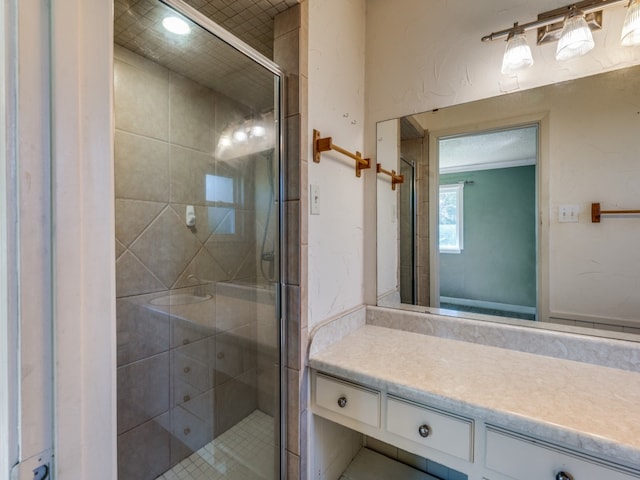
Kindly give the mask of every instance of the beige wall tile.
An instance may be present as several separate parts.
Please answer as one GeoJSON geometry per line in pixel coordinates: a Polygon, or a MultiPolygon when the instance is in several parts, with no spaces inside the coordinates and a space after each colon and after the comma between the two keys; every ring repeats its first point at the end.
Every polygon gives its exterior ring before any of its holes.
{"type": "Polygon", "coordinates": [[[118,436],[118,480],[132,480],[153,479],[165,472],[170,466],[171,437],[169,427],[170,423],[169,412],[144,424],[118,436]]]}
{"type": "Polygon", "coordinates": [[[123,245],[127,246],[139,236],[144,230],[157,216],[166,205],[165,203],[141,201],[124,199],[116,199],[115,203],[116,233],[116,237],[123,245]]]}
{"type": "Polygon", "coordinates": [[[256,331],[256,324],[255,321],[232,330],[216,335],[215,340],[216,343],[215,348],[216,353],[215,360],[215,381],[217,386],[250,370],[255,370],[257,366],[256,331]]]}
{"type": "Polygon", "coordinates": [[[175,283],[174,288],[179,288],[226,281],[230,279],[230,277],[215,260],[205,248],[199,250],[196,255],[175,283]]]}
{"type": "Polygon", "coordinates": [[[288,74],[299,74],[299,29],[295,29],[278,37],[274,41],[274,58],[275,62],[286,70],[288,74]]]}
{"type": "Polygon", "coordinates": [[[130,249],[145,265],[148,269],[166,285],[172,286],[202,246],[195,236],[172,209],[166,208],[135,242],[131,245],[130,249]]]}
{"type": "Polygon", "coordinates": [[[166,143],[121,131],[115,131],[115,197],[121,199],[130,199],[163,202],[169,201],[169,147],[166,143]]]}
{"type": "Polygon", "coordinates": [[[171,143],[208,153],[212,153],[214,149],[214,142],[215,138],[214,131],[215,123],[216,95],[212,90],[182,76],[172,72],[170,79],[170,104],[171,108],[170,125],[170,137],[171,143]]]}
{"type": "Polygon", "coordinates": [[[116,260],[119,259],[122,254],[126,251],[126,247],[119,241],[116,238],[115,245],[115,254],[116,260]]]}
{"type": "Polygon", "coordinates": [[[254,240],[247,241],[240,239],[235,240],[231,238],[227,241],[221,241],[213,236],[204,246],[212,256],[230,278],[234,279],[245,261],[248,257],[255,258],[255,251],[256,245],[254,240]]]}
{"type": "Polygon", "coordinates": [[[170,322],[169,317],[166,313],[147,308],[145,304],[141,304],[128,298],[116,300],[117,350],[117,364],[120,366],[152,356],[169,350],[170,340],[170,322]]]}
{"type": "Polygon", "coordinates": [[[149,420],[169,410],[169,356],[167,352],[118,368],[118,429],[118,433],[120,434],[149,420]]]}
{"type": "Polygon", "coordinates": [[[192,205],[206,205],[206,174],[215,174],[215,168],[210,155],[190,149],[172,145],[171,149],[170,172],[170,199],[171,203],[187,204],[192,205]]]}
{"type": "Polygon", "coordinates": [[[156,67],[147,69],[142,62],[137,66],[116,59],[114,64],[115,114],[115,125],[118,129],[165,141],[169,139],[169,74],[167,70],[156,67]]]}
{"type": "Polygon", "coordinates": [[[216,436],[222,433],[255,410],[257,406],[256,383],[256,372],[254,370],[246,373],[241,376],[224,383],[216,388],[215,427],[215,432],[216,436]]]}
{"type": "Polygon", "coordinates": [[[275,16],[274,21],[274,38],[276,38],[292,31],[300,28],[300,5],[296,5],[275,16]]]}
{"type": "Polygon", "coordinates": [[[130,252],[128,250],[120,256],[116,263],[116,296],[121,297],[161,291],[168,289],[156,276],[145,267],[143,263],[130,252]]]}

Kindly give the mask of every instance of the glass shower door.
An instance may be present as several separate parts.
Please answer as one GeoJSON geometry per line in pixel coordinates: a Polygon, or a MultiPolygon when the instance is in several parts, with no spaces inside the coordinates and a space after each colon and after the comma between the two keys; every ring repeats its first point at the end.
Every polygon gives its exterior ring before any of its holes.
{"type": "Polygon", "coordinates": [[[207,19],[176,1],[169,1],[177,10],[157,0],[116,0],[114,29],[115,171],[117,305],[118,469],[120,480],[173,479],[280,479],[280,313],[278,309],[280,250],[279,166],[280,162],[280,76],[274,68],[257,61],[210,32],[220,32],[207,19]]]}

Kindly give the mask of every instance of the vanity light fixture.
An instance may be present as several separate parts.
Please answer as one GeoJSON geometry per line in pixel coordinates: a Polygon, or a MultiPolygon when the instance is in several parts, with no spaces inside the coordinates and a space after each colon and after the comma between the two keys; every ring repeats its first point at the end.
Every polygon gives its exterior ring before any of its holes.
{"type": "Polygon", "coordinates": [[[186,35],[190,33],[191,29],[187,22],[180,18],[175,16],[168,16],[163,19],[162,22],[163,27],[168,31],[177,35],[186,35]]]}
{"type": "Polygon", "coordinates": [[[624,46],[633,46],[640,45],[640,0],[630,0],[627,13],[625,17],[621,34],[621,44],[624,46]]]}
{"type": "Polygon", "coordinates": [[[481,38],[483,42],[506,38],[507,46],[503,59],[502,72],[507,74],[532,65],[533,61],[524,33],[528,30],[537,29],[537,45],[558,41],[556,60],[567,60],[585,54],[593,48],[594,43],[591,31],[602,28],[602,10],[609,8],[626,4],[628,8],[621,36],[621,44],[625,46],[630,45],[640,45],[640,0],[585,0],[563,7],[538,14],[538,19],[523,24],[515,23],[513,27],[492,33],[481,38]]]}
{"type": "Polygon", "coordinates": [[[589,52],[595,45],[592,34],[582,11],[573,9],[566,19],[558,43],[556,53],[556,60],[561,61],[569,60],[583,55],[589,52]]]}
{"type": "Polygon", "coordinates": [[[501,70],[503,74],[508,74],[518,70],[532,66],[534,62],[532,56],[531,50],[525,36],[525,31],[515,23],[513,28],[508,37],[501,70]]]}

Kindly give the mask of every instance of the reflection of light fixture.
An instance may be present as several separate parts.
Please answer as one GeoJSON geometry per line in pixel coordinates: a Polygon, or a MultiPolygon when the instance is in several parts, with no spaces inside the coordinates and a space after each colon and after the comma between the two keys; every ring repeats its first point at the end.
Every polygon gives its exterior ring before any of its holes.
{"type": "Polygon", "coordinates": [[[165,29],[172,33],[179,35],[186,35],[190,33],[191,29],[187,22],[175,16],[168,16],[163,19],[162,24],[165,29]]]}
{"type": "Polygon", "coordinates": [[[501,70],[503,74],[508,74],[524,68],[530,67],[534,63],[532,57],[531,50],[528,44],[525,36],[524,29],[517,27],[517,22],[508,37],[507,44],[505,51],[501,70]]]}
{"type": "Polygon", "coordinates": [[[558,43],[556,53],[556,59],[560,61],[567,60],[581,56],[593,49],[595,45],[591,31],[585,19],[584,12],[577,10],[573,10],[566,19],[558,43]]]}
{"type": "Polygon", "coordinates": [[[250,117],[231,123],[224,128],[218,140],[214,155],[218,160],[229,160],[273,149],[276,145],[276,124],[273,112],[268,112],[263,114],[250,117]]]}
{"type": "Polygon", "coordinates": [[[621,34],[621,44],[624,46],[631,46],[640,45],[640,0],[630,0],[627,13],[624,22],[621,34]]]}
{"type": "MultiPolygon", "coordinates": [[[[591,30],[602,29],[602,10],[611,7],[627,5],[628,9],[621,35],[621,44],[626,45],[640,45],[640,0],[584,0],[577,3],[539,14],[537,20],[521,24],[515,23],[513,27],[502,30],[483,37],[482,42],[495,40],[508,37],[508,42],[515,39],[525,31],[532,29],[538,29],[538,45],[554,41],[559,41],[556,56],[557,60],[563,60],[576,57],[584,54],[593,48],[594,43],[591,30]]],[[[515,70],[508,65],[515,65],[506,57],[512,53],[508,45],[503,62],[503,73],[510,73],[515,70]]],[[[514,42],[523,45],[524,35],[521,40],[514,42]]]]}
{"type": "Polygon", "coordinates": [[[236,130],[233,134],[233,140],[236,142],[245,142],[248,140],[248,136],[246,132],[244,130],[240,129],[236,130]]]}
{"type": "Polygon", "coordinates": [[[266,128],[260,125],[253,125],[250,130],[251,136],[256,137],[264,137],[266,134],[266,128]]]}

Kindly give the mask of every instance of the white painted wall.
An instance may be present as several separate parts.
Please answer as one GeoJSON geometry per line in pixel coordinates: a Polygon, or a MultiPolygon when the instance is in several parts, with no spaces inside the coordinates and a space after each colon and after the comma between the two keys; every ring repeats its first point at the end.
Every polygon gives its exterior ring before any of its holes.
{"type": "Polygon", "coordinates": [[[536,19],[538,13],[567,5],[564,0],[540,0],[535,2],[504,0],[459,0],[455,2],[440,0],[425,2],[421,0],[367,0],[367,61],[366,92],[368,113],[367,130],[378,121],[493,96],[512,91],[526,89],[640,63],[640,48],[620,48],[619,37],[626,8],[616,7],[604,11],[604,29],[593,34],[596,46],[587,56],[567,62],[558,62],[554,59],[556,44],[549,44],[539,47],[535,46],[535,30],[526,33],[533,52],[534,66],[513,76],[504,76],[499,72],[506,43],[501,40],[482,44],[481,37],[495,31],[510,27],[516,20],[522,23],[536,19]]]}
{"type": "MultiPolygon", "coordinates": [[[[336,152],[322,153],[321,161],[318,165],[309,158],[308,184],[320,186],[320,214],[308,216],[308,283],[309,329],[319,322],[363,303],[364,267],[363,262],[364,224],[364,177],[375,173],[365,171],[360,179],[355,177],[354,160],[336,152]]],[[[353,152],[358,151],[369,157],[370,152],[363,149],[364,133],[365,0],[310,0],[309,5],[309,97],[308,101],[309,121],[309,139],[313,139],[313,129],[319,130],[322,136],[332,136],[334,144],[353,152]]],[[[308,154],[312,158],[312,148],[308,154]]]]}
{"type": "Polygon", "coordinates": [[[113,5],[103,0],[69,0],[51,3],[52,160],[53,260],[54,337],[55,365],[54,442],[56,449],[55,463],[57,478],[64,480],[93,478],[106,480],[116,478],[116,422],[115,233],[113,151],[113,5]]]}
{"type": "Polygon", "coordinates": [[[16,423],[18,430],[17,458],[11,458],[26,465],[25,471],[35,466],[40,455],[47,456],[52,446],[53,409],[51,296],[50,197],[49,77],[49,14],[41,1],[9,2],[12,6],[16,43],[7,60],[17,75],[17,83],[14,87],[15,114],[8,131],[15,148],[8,159],[11,164],[10,188],[13,215],[14,242],[10,251],[12,280],[9,302],[12,323],[18,328],[16,349],[18,357],[18,377],[12,400],[18,408],[16,423]]]}
{"type": "MultiPolygon", "coordinates": [[[[394,299],[399,302],[399,272],[400,260],[399,253],[400,249],[398,188],[392,191],[390,177],[380,173],[376,178],[377,200],[377,211],[380,217],[379,224],[384,222],[385,227],[378,230],[377,239],[377,247],[379,251],[377,270],[377,282],[378,302],[385,301],[381,298],[398,291],[394,299]]],[[[376,135],[377,147],[376,157],[378,162],[387,171],[400,171],[400,123],[398,119],[392,119],[378,123],[376,135]]]]}
{"type": "Polygon", "coordinates": [[[15,89],[13,78],[16,65],[10,61],[12,57],[10,48],[13,31],[9,6],[6,1],[0,1],[0,83],[0,153],[0,226],[0,477],[8,477],[11,467],[15,462],[18,455],[17,441],[17,403],[15,397],[9,393],[17,390],[17,323],[15,319],[15,307],[9,307],[10,292],[15,291],[15,261],[14,246],[15,230],[9,225],[15,225],[15,191],[11,177],[14,140],[10,126],[16,117],[11,100],[15,89]]]}
{"type": "MultiPolygon", "coordinates": [[[[308,184],[319,186],[320,195],[320,215],[300,214],[308,215],[308,306],[309,330],[322,321],[362,304],[364,300],[364,282],[375,283],[375,277],[365,279],[364,253],[365,177],[371,175],[375,179],[375,172],[364,171],[361,178],[356,178],[353,160],[336,152],[323,153],[319,164],[313,163],[313,150],[309,147],[308,184]]],[[[318,129],[323,137],[331,136],[335,144],[352,152],[361,151],[365,157],[371,154],[363,148],[364,136],[365,0],[309,0],[308,105],[308,138],[313,139],[313,129],[318,129]]],[[[342,473],[362,444],[362,436],[318,417],[311,416],[308,432],[309,444],[308,473],[310,478],[316,480],[335,480],[342,473]]]]}
{"type": "MultiPolygon", "coordinates": [[[[16,30],[17,49],[7,59],[17,71],[16,114],[7,132],[16,139],[15,168],[9,178],[16,190],[9,208],[17,214],[15,226],[16,244],[10,243],[8,257],[15,261],[16,279],[8,302],[19,329],[18,343],[20,364],[17,390],[10,391],[9,403],[15,403],[19,412],[15,424],[20,433],[11,436],[9,464],[19,463],[12,471],[11,479],[33,479],[33,469],[49,458],[55,445],[54,478],[69,480],[91,478],[109,480],[116,478],[115,436],[116,414],[115,387],[114,230],[112,156],[112,3],[101,0],[71,0],[64,2],[42,2],[38,0],[12,0],[6,3],[17,16],[10,19],[16,30]],[[13,299],[20,306],[12,309],[13,299]]],[[[3,470],[0,477],[9,478],[3,470]]]]}

